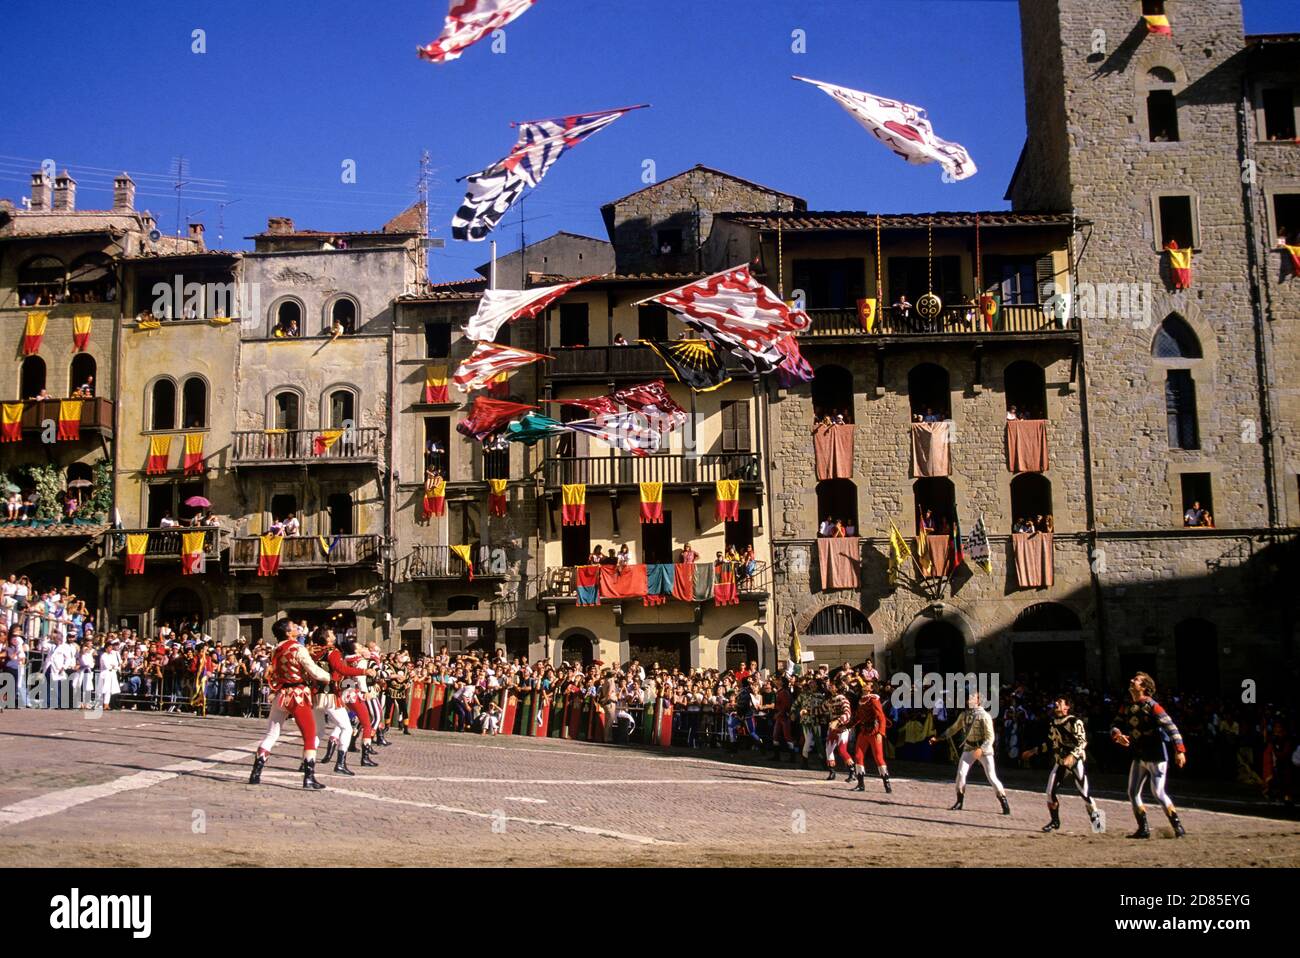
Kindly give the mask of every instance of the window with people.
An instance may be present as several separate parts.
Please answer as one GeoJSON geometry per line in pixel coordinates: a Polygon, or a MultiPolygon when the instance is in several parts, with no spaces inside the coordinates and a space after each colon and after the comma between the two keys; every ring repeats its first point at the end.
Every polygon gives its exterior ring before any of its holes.
{"type": "Polygon", "coordinates": [[[856,483],[847,479],[829,479],[818,482],[816,489],[817,501],[817,514],[820,518],[818,529],[818,538],[843,538],[858,536],[858,499],[856,483]]]}
{"type": "Polygon", "coordinates": [[[950,479],[943,477],[928,477],[917,479],[913,485],[916,528],[918,534],[923,530],[929,535],[946,535],[951,531],[956,512],[955,487],[950,479]]]}
{"type": "Polygon", "coordinates": [[[1013,519],[1012,533],[1053,533],[1054,529],[1051,482],[1047,477],[1037,473],[1023,473],[1012,478],[1010,486],[1011,512],[1013,519]]]}
{"type": "Polygon", "coordinates": [[[1046,399],[1045,372],[1043,367],[1032,361],[1022,360],[1009,364],[1004,371],[1004,387],[1007,421],[1046,419],[1047,403],[1046,399]]]}
{"type": "Polygon", "coordinates": [[[290,338],[298,338],[301,334],[301,326],[303,314],[302,304],[295,300],[289,299],[281,302],[274,308],[273,319],[272,336],[277,339],[290,338]]]}
{"type": "Polygon", "coordinates": [[[850,424],[854,422],[854,385],[852,372],[842,366],[827,364],[816,368],[811,386],[814,425],[835,425],[850,424]]]}
{"type": "Polygon", "coordinates": [[[908,391],[912,423],[932,423],[945,421],[951,418],[951,403],[949,373],[943,367],[932,363],[923,363],[910,370],[908,376],[908,391]]]}
{"type": "Polygon", "coordinates": [[[65,301],[66,289],[66,272],[64,262],[53,256],[44,255],[31,258],[19,266],[17,277],[17,289],[20,306],[25,307],[55,306],[65,301]]]}

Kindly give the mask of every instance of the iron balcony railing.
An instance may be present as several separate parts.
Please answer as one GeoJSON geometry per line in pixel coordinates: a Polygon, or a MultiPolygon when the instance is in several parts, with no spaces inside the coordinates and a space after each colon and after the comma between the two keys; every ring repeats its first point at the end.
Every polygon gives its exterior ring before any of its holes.
{"type": "MultiPolygon", "coordinates": [[[[182,534],[200,531],[199,528],[173,527],[164,528],[149,528],[115,529],[104,533],[105,557],[110,560],[123,558],[127,550],[127,535],[148,535],[145,553],[146,559],[180,559],[182,552],[182,534]]],[[[210,559],[216,559],[222,550],[225,531],[218,527],[200,527],[205,532],[203,554],[210,559]]]]}
{"type": "Polygon", "coordinates": [[[383,454],[383,432],[377,427],[346,429],[337,440],[327,446],[324,436],[334,430],[266,430],[238,431],[233,434],[233,465],[257,465],[378,462],[383,454]]]}
{"type": "MultiPolygon", "coordinates": [[[[378,566],[381,559],[383,537],[378,535],[363,535],[315,536],[290,536],[283,539],[280,554],[280,569],[318,569],[322,568],[378,566]]],[[[259,536],[235,537],[230,546],[230,569],[254,569],[258,567],[261,551],[259,536]]]]}
{"type": "Polygon", "coordinates": [[[1060,332],[1075,328],[1073,321],[1059,324],[1051,312],[1040,305],[1001,305],[990,330],[975,304],[957,304],[944,307],[938,317],[931,321],[921,318],[914,306],[906,316],[889,305],[882,307],[870,335],[863,327],[856,308],[820,308],[807,310],[812,322],[810,328],[799,334],[801,338],[836,337],[867,337],[877,335],[924,336],[973,334],[993,335],[1003,333],[1019,334],[1060,332]]]}
{"type": "MultiPolygon", "coordinates": [[[[82,430],[94,430],[103,434],[112,434],[114,401],[105,398],[95,397],[82,400],[80,422],[82,430]]],[[[42,430],[46,421],[59,422],[61,401],[57,399],[24,401],[21,423],[23,432],[36,432],[42,430]]]]}
{"type": "MultiPolygon", "coordinates": [[[[462,559],[452,552],[449,545],[419,545],[404,558],[400,577],[409,580],[468,580],[468,571],[462,559]]],[[[474,561],[474,579],[499,579],[506,575],[505,556],[503,548],[480,543],[472,545],[471,554],[474,561]]]]}
{"type": "Polygon", "coordinates": [[[549,457],[544,464],[546,488],[555,489],[562,485],[581,483],[591,486],[632,486],[642,482],[662,482],[668,485],[708,484],[719,480],[735,479],[748,483],[758,483],[761,474],[758,454],[742,452],[691,456],[679,454],[653,455],[642,457],[627,456],[549,457]]]}

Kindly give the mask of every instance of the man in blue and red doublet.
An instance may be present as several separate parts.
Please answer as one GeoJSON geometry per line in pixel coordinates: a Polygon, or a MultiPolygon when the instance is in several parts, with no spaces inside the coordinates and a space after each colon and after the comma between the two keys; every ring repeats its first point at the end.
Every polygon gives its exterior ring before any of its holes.
{"type": "Polygon", "coordinates": [[[1150,838],[1151,834],[1142,800],[1142,791],[1148,783],[1153,795],[1163,808],[1177,838],[1186,835],[1174,805],[1165,790],[1168,764],[1168,749],[1172,744],[1175,764],[1181,769],[1186,763],[1186,750],[1179,730],[1164,708],[1154,699],[1155,683],[1151,676],[1138,671],[1128,685],[1130,701],[1122,708],[1111,729],[1111,739],[1123,747],[1131,749],[1133,756],[1128,779],[1128,794],[1138,825],[1131,838],[1150,838]]]}

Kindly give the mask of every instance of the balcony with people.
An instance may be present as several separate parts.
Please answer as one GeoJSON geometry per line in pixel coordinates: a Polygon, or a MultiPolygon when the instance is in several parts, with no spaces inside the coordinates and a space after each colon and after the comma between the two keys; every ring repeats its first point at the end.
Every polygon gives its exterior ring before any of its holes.
{"type": "Polygon", "coordinates": [[[317,569],[352,567],[378,568],[383,558],[384,537],[376,534],[358,534],[357,503],[352,495],[345,493],[331,493],[316,512],[301,512],[298,496],[291,493],[278,493],[271,496],[267,513],[259,517],[248,517],[243,526],[261,526],[261,534],[243,534],[233,537],[230,544],[230,569],[235,570],[260,569],[262,557],[270,551],[278,557],[278,570],[317,569]]]}

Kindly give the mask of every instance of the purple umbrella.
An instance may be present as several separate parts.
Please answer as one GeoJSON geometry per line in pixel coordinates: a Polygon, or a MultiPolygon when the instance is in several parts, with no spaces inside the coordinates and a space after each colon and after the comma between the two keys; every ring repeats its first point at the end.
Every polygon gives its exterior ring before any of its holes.
{"type": "Polygon", "coordinates": [[[212,505],[209,500],[203,496],[195,495],[184,501],[184,506],[195,508],[208,508],[212,505]]]}

